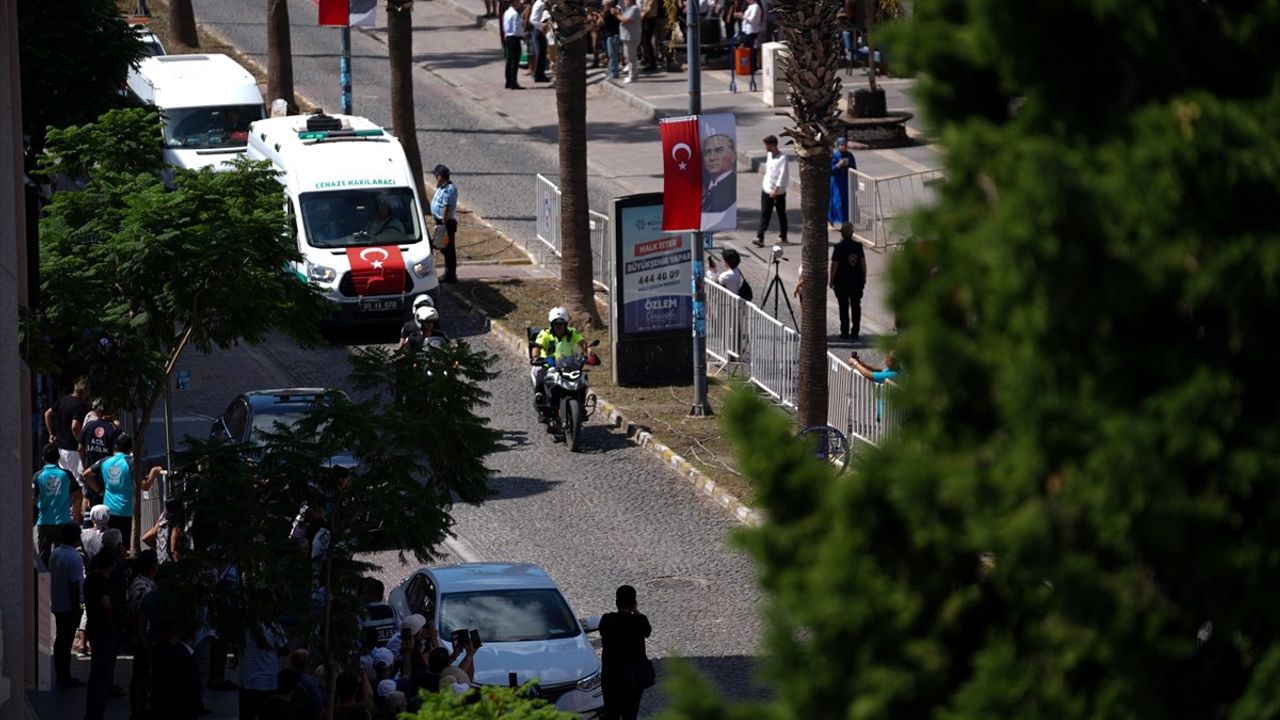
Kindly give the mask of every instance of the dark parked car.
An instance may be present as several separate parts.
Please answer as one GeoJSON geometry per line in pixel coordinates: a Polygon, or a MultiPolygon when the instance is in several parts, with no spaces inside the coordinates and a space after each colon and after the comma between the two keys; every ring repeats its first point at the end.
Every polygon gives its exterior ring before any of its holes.
{"type": "MultiPolygon", "coordinates": [[[[288,388],[250,391],[237,396],[220,417],[213,422],[210,431],[210,439],[221,439],[236,445],[246,445],[261,440],[262,433],[277,431],[277,423],[292,428],[323,396],[334,391],[323,388],[288,388]]],[[[350,455],[337,455],[332,458],[332,464],[353,467],[357,464],[350,455]]]]}

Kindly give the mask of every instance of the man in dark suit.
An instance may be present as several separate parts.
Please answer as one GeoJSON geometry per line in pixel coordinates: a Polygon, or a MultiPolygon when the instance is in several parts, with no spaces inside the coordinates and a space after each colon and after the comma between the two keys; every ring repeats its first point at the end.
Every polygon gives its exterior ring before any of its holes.
{"type": "Polygon", "coordinates": [[[176,720],[197,720],[203,712],[201,693],[202,686],[193,651],[195,630],[190,628],[179,638],[177,633],[171,633],[168,641],[161,643],[156,653],[156,659],[152,675],[152,703],[154,716],[158,718],[172,718],[176,720]]]}
{"type": "Polygon", "coordinates": [[[704,189],[702,201],[702,210],[704,214],[723,213],[736,203],[735,147],[733,138],[722,133],[709,136],[702,140],[701,147],[704,168],[703,177],[704,189]]]}

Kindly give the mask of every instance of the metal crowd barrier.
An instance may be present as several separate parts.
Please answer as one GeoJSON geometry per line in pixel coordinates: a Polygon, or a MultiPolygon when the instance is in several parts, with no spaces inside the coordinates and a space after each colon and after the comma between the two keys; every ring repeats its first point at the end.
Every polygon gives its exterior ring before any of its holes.
{"type": "Polygon", "coordinates": [[[873,177],[852,168],[849,172],[849,193],[850,221],[859,240],[877,249],[883,249],[901,244],[912,236],[907,221],[910,212],[933,204],[936,200],[935,185],[943,179],[943,170],[931,170],[886,177],[873,177]]]}
{"type": "Polygon", "coordinates": [[[143,490],[142,499],[138,514],[141,530],[144,534],[154,526],[164,511],[165,503],[167,499],[168,471],[162,471],[149,491],[143,490]]]}
{"type": "MultiPolygon", "coordinates": [[[[558,258],[562,257],[561,214],[561,192],[558,186],[543,175],[537,174],[535,187],[536,213],[536,237],[545,249],[558,258]]],[[[608,215],[594,211],[589,211],[589,228],[591,236],[592,267],[593,279],[607,290],[611,287],[612,269],[612,239],[610,233],[608,215]]]]}
{"type": "Polygon", "coordinates": [[[784,408],[793,409],[796,403],[796,378],[798,369],[799,333],[777,321],[753,304],[744,302],[746,319],[746,336],[750,351],[747,362],[750,374],[750,381],[775,398],[784,408]]]}
{"type": "Polygon", "coordinates": [[[561,194],[557,185],[539,173],[536,177],[536,213],[537,222],[536,237],[541,242],[557,257],[561,256],[560,215],[561,204],[560,199],[561,194]]]}
{"type": "Polygon", "coordinates": [[[739,362],[743,357],[743,343],[744,301],[735,293],[712,281],[706,281],[705,285],[706,295],[707,332],[706,339],[708,355],[722,367],[730,363],[739,362]]]}
{"type": "Polygon", "coordinates": [[[607,290],[611,287],[612,269],[612,239],[609,226],[609,219],[607,215],[594,211],[589,211],[589,222],[591,235],[593,279],[607,290]]]}

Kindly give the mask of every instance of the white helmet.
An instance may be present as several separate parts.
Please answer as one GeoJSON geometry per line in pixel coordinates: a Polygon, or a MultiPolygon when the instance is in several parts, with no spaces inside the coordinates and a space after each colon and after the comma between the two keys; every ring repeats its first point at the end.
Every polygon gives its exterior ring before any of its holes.
{"type": "Polygon", "coordinates": [[[416,309],[415,316],[417,322],[421,323],[429,321],[439,321],[439,313],[433,306],[421,306],[416,309]]]}
{"type": "Polygon", "coordinates": [[[415,312],[421,307],[425,306],[428,307],[434,307],[434,301],[429,295],[424,293],[418,296],[413,302],[412,307],[415,312]]]}
{"type": "Polygon", "coordinates": [[[558,321],[562,321],[568,324],[570,320],[569,312],[563,307],[554,307],[549,311],[548,318],[548,324],[558,321]]]}

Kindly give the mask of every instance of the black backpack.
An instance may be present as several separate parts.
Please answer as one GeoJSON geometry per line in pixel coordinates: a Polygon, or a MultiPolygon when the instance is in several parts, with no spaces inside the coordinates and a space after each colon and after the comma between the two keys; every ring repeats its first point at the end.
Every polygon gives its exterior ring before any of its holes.
{"type": "Polygon", "coordinates": [[[739,297],[749,302],[753,300],[754,294],[752,288],[749,283],[744,277],[741,285],[737,293],[739,297]]]}

